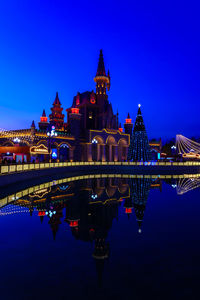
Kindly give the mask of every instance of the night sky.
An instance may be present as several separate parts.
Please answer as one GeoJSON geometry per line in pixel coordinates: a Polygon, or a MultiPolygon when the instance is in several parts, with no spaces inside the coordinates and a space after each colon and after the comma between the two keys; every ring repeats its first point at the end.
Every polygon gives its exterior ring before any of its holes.
{"type": "Polygon", "coordinates": [[[134,121],[137,113],[137,104],[141,103],[145,124],[150,138],[170,138],[179,133],[189,137],[199,136],[200,114],[199,96],[200,92],[200,25],[198,1],[179,1],[86,1],[47,0],[11,1],[0,0],[0,127],[7,129],[29,128],[33,119],[37,123],[44,107],[48,115],[57,90],[64,110],[71,105],[73,97],[79,92],[95,89],[93,78],[96,73],[99,54],[99,50],[103,49],[106,71],[109,67],[111,78],[111,88],[108,99],[112,102],[114,111],[118,109],[121,123],[129,112],[134,121]]]}

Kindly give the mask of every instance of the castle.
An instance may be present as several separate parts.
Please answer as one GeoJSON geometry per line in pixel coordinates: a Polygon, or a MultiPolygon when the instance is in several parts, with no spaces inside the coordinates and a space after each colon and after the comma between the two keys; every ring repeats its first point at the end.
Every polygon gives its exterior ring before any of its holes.
{"type": "Polygon", "coordinates": [[[124,125],[124,133],[122,127],[118,120],[118,114],[113,114],[112,104],[109,102],[107,93],[110,88],[110,74],[105,69],[102,50],[101,49],[96,75],[94,79],[96,86],[96,91],[87,91],[83,93],[78,93],[73,99],[72,106],[66,109],[67,117],[67,122],[64,122],[65,114],[57,92],[48,120],[44,109],[37,129],[33,121],[30,129],[6,131],[0,133],[0,154],[2,158],[6,156],[17,161],[47,161],[49,160],[60,161],[122,161],[127,160],[127,156],[133,125],[131,120],[129,114],[124,125]]]}

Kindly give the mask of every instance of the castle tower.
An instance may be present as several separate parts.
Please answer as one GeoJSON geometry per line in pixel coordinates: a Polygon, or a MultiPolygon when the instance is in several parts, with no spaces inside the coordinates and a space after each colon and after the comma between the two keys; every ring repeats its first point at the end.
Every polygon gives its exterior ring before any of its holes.
{"type": "Polygon", "coordinates": [[[101,105],[102,104],[107,100],[107,96],[106,91],[110,89],[110,77],[109,70],[106,76],[106,73],[104,64],[103,53],[101,49],[100,52],[100,53],[98,66],[96,75],[94,79],[94,80],[96,84],[96,89],[97,103],[101,105]]]}
{"type": "Polygon", "coordinates": [[[35,135],[36,130],[35,125],[35,123],[33,119],[31,126],[31,135],[35,135]]]}
{"type": "Polygon", "coordinates": [[[120,122],[119,124],[119,128],[117,129],[121,132],[123,132],[123,129],[120,122]]]}
{"type": "Polygon", "coordinates": [[[126,213],[128,217],[129,219],[129,217],[132,212],[133,204],[132,203],[132,199],[130,198],[126,198],[124,203],[125,213],[126,213]]]}
{"type": "Polygon", "coordinates": [[[49,123],[48,122],[48,118],[47,118],[45,110],[43,110],[42,116],[40,118],[40,122],[38,123],[40,131],[41,130],[46,130],[48,127],[49,123]]]}
{"type": "Polygon", "coordinates": [[[130,135],[131,137],[132,133],[132,129],[133,127],[132,118],[131,120],[130,116],[128,112],[127,119],[126,117],[124,125],[125,133],[130,135]]]}
{"type": "Polygon", "coordinates": [[[96,268],[98,279],[98,284],[100,287],[102,286],[103,276],[104,267],[105,259],[107,259],[109,255],[109,247],[108,243],[105,242],[105,238],[101,237],[95,239],[95,248],[92,256],[95,260],[96,264],[96,268]]]}
{"type": "Polygon", "coordinates": [[[56,129],[60,129],[63,130],[64,128],[64,114],[62,114],[63,108],[62,109],[61,104],[58,96],[58,92],[56,92],[56,97],[54,101],[53,106],[51,109],[52,113],[49,116],[50,122],[49,122],[50,124],[55,126],[56,129]]]}
{"type": "Polygon", "coordinates": [[[81,115],[79,112],[79,108],[71,108],[69,113],[68,114],[68,119],[70,131],[71,135],[75,137],[75,142],[74,159],[76,161],[80,161],[81,159],[81,147],[80,143],[81,127],[81,115]]]}
{"type": "Polygon", "coordinates": [[[145,127],[141,111],[140,104],[138,106],[138,111],[135,123],[133,132],[131,138],[130,145],[128,151],[128,160],[139,161],[149,161],[151,158],[151,154],[150,150],[149,143],[145,127]]]}

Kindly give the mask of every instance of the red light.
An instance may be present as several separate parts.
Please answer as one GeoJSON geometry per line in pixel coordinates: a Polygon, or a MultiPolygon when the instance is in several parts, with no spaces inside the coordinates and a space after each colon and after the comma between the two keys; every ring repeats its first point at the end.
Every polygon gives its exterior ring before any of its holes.
{"type": "Polygon", "coordinates": [[[129,214],[132,213],[132,208],[126,208],[125,211],[125,213],[129,214]]]}
{"type": "Polygon", "coordinates": [[[132,121],[132,119],[125,119],[126,123],[131,123],[132,121]]]}
{"type": "Polygon", "coordinates": [[[78,225],[78,221],[70,221],[70,225],[69,223],[70,227],[77,227],[78,225]]]}
{"type": "Polygon", "coordinates": [[[90,232],[94,232],[96,231],[92,228],[91,227],[90,232]]]}
{"type": "Polygon", "coordinates": [[[119,128],[119,131],[122,132],[123,132],[123,128],[119,128]]]}
{"type": "Polygon", "coordinates": [[[79,114],[79,108],[71,108],[71,112],[74,114],[79,114]]]}
{"type": "Polygon", "coordinates": [[[38,214],[38,216],[45,216],[46,215],[45,211],[39,211],[38,214]]]}
{"type": "Polygon", "coordinates": [[[41,122],[47,122],[47,117],[40,117],[41,122]]]}

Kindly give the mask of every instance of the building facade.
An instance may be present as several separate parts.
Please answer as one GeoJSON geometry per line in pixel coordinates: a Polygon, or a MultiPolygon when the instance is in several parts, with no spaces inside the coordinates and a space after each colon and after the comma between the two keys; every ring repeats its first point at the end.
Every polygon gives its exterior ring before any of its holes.
{"type": "Polygon", "coordinates": [[[48,120],[44,109],[38,125],[37,129],[33,120],[30,129],[5,131],[0,131],[0,150],[1,160],[30,161],[47,161],[51,160],[58,161],[123,161],[127,159],[128,148],[130,143],[130,122],[126,120],[125,127],[125,133],[118,121],[118,113],[114,114],[111,103],[109,102],[107,93],[110,88],[110,77],[109,70],[106,74],[104,63],[103,54],[101,49],[100,53],[98,66],[96,75],[94,79],[96,86],[96,90],[77,94],[73,99],[72,106],[66,109],[67,120],[65,123],[65,114],[57,92],[48,120]]]}

